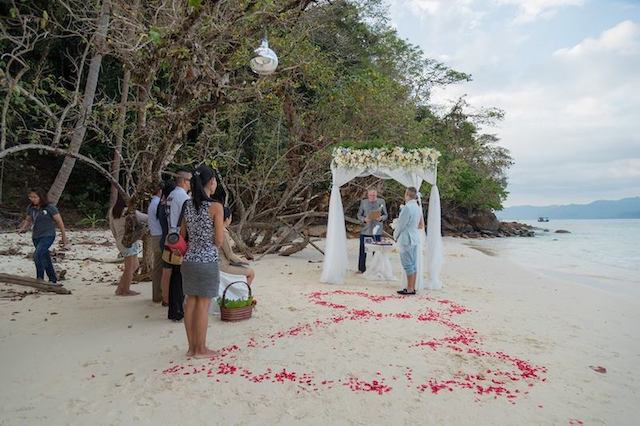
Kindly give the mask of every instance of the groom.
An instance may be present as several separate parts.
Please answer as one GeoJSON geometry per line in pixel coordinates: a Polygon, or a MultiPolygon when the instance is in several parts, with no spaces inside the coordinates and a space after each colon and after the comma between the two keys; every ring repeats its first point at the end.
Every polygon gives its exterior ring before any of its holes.
{"type": "Polygon", "coordinates": [[[405,194],[405,205],[402,209],[396,224],[394,232],[394,238],[400,249],[400,259],[407,276],[407,287],[396,292],[402,295],[416,295],[415,286],[417,274],[418,248],[420,240],[420,228],[422,215],[422,211],[417,202],[417,190],[413,187],[407,187],[405,194]]]}

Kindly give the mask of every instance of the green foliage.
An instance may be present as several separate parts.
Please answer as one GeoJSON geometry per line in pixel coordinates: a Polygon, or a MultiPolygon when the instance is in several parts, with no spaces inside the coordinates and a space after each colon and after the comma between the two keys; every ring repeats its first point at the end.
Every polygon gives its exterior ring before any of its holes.
{"type": "MultiPolygon", "coordinates": [[[[246,299],[229,300],[225,300],[225,307],[231,309],[236,308],[240,308],[244,307],[249,306],[253,303],[253,297],[250,297],[246,299]]],[[[218,304],[218,305],[222,306],[222,298],[218,297],[216,300],[218,304]]]]}
{"type": "Polygon", "coordinates": [[[84,216],[84,220],[90,218],[104,217],[107,209],[108,191],[105,191],[105,184],[100,180],[96,181],[85,181],[81,186],[82,190],[70,191],[63,193],[60,201],[66,206],[74,209],[84,216]]]}
{"type": "MultiPolygon", "coordinates": [[[[470,81],[471,77],[425,55],[419,48],[402,39],[390,25],[382,0],[320,1],[307,8],[295,7],[288,13],[280,12],[296,2],[279,0],[224,2],[224,7],[214,2],[195,0],[176,3],[172,9],[154,1],[137,10],[125,0],[115,0],[108,41],[110,53],[103,58],[96,102],[81,152],[106,165],[114,158],[114,135],[121,129],[119,103],[124,72],[131,71],[128,113],[125,117],[123,164],[132,170],[119,176],[127,188],[144,188],[144,181],[157,179],[161,171],[204,163],[216,165],[223,173],[232,205],[242,212],[247,221],[268,222],[291,207],[294,199],[312,198],[330,187],[331,148],[339,145],[366,148],[400,146],[408,148],[432,147],[440,151],[438,182],[445,207],[499,208],[506,195],[506,171],[512,162],[508,152],[498,146],[496,136],[483,134],[482,127],[503,118],[502,110],[490,109],[473,112],[463,100],[444,113],[430,103],[433,88],[470,81]],[[247,65],[265,29],[280,61],[276,74],[257,78],[247,65]],[[140,116],[144,116],[145,128],[140,129],[140,116]]],[[[70,105],[60,146],[66,145],[79,111],[75,96],[75,67],[85,55],[94,25],[84,24],[97,15],[98,3],[87,3],[75,14],[89,17],[78,23],[68,10],[51,0],[40,0],[28,8],[19,3],[7,13],[13,20],[27,12],[51,34],[37,43],[33,51],[22,58],[28,65],[20,83],[23,90],[13,89],[7,117],[7,146],[28,142],[49,143],[58,123],[25,93],[33,93],[57,118],[70,105]]],[[[89,226],[105,212],[110,185],[75,174],[63,197],[64,204],[78,208],[89,226]]],[[[6,72],[7,58],[0,61],[0,73],[6,72]]],[[[11,51],[6,41],[0,40],[3,50],[11,51]]],[[[14,63],[11,75],[16,75],[20,67],[14,63]]],[[[21,25],[14,25],[10,30],[20,32],[21,25]]],[[[397,188],[387,184],[394,196],[397,188]]],[[[0,87],[0,97],[7,89],[0,87]]]]}
{"type": "Polygon", "coordinates": [[[107,220],[101,217],[99,217],[96,213],[92,213],[86,216],[78,222],[78,225],[85,227],[89,227],[93,229],[94,229],[99,225],[108,223],[107,222],[107,220]]]}

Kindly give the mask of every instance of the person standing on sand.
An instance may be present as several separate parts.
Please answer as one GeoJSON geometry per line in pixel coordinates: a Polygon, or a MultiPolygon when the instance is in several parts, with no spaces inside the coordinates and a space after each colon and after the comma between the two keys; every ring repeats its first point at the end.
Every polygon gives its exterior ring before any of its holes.
{"type": "MultiPolygon", "coordinates": [[[[116,245],[121,254],[124,259],[124,269],[115,292],[116,296],[134,296],[140,293],[129,289],[135,272],[139,268],[138,256],[141,250],[141,245],[139,241],[134,241],[131,246],[125,247],[122,242],[125,232],[127,208],[124,200],[119,193],[116,201],[109,212],[109,222],[112,233],[116,241],[116,245]]],[[[136,218],[139,222],[147,222],[147,215],[136,210],[135,212],[136,218]]]]}
{"type": "Polygon", "coordinates": [[[188,343],[187,356],[202,357],[208,357],[214,353],[206,347],[206,339],[209,307],[212,298],[218,295],[219,279],[219,261],[218,248],[223,244],[224,232],[223,205],[211,199],[219,183],[213,170],[206,166],[200,166],[196,170],[191,181],[192,199],[185,202],[180,233],[189,242],[181,268],[183,279],[183,290],[186,297],[184,308],[184,320],[188,343]]]}
{"type": "Polygon", "coordinates": [[[50,284],[57,285],[57,276],[55,272],[49,250],[55,239],[56,235],[56,226],[61,230],[61,239],[60,244],[63,248],[68,245],[64,224],[61,216],[57,208],[54,204],[48,202],[47,193],[41,188],[34,188],[29,191],[28,196],[31,204],[27,209],[27,213],[26,217],[19,227],[18,232],[22,233],[32,226],[32,241],[35,247],[35,251],[33,257],[36,269],[36,278],[43,281],[45,272],[49,280],[50,284]]]}
{"type": "Polygon", "coordinates": [[[385,200],[378,197],[376,189],[370,189],[367,193],[367,198],[361,201],[357,216],[361,223],[360,244],[358,266],[358,271],[363,274],[366,270],[366,261],[365,238],[371,238],[377,241],[380,241],[383,228],[383,223],[387,220],[388,216],[385,200]]]}
{"type": "Polygon", "coordinates": [[[394,232],[394,238],[400,249],[400,257],[403,268],[407,276],[407,287],[396,292],[402,295],[416,295],[415,286],[417,274],[418,248],[420,241],[420,232],[425,232],[419,228],[424,226],[421,220],[422,211],[417,202],[417,189],[413,187],[408,187],[405,192],[405,205],[402,209],[396,224],[394,232]]]}
{"type": "Polygon", "coordinates": [[[158,183],[155,187],[154,193],[149,204],[147,212],[151,244],[151,248],[153,253],[152,278],[152,298],[153,302],[158,303],[162,302],[163,298],[161,286],[162,270],[162,253],[161,242],[163,231],[161,224],[158,217],[158,210],[161,200],[163,188],[163,183],[158,183]]]}
{"type": "MultiPolygon", "coordinates": [[[[161,252],[164,250],[166,238],[169,232],[169,225],[168,220],[169,216],[167,204],[167,200],[170,194],[176,187],[175,183],[171,180],[166,180],[163,182],[162,197],[156,212],[156,216],[162,229],[162,234],[159,243],[159,248],[161,252]]],[[[161,284],[162,306],[169,306],[169,293],[171,276],[173,265],[167,264],[161,258],[161,284]]]]}
{"type": "MultiPolygon", "coordinates": [[[[166,204],[168,220],[168,230],[169,234],[180,232],[182,212],[185,201],[190,199],[188,192],[191,188],[191,183],[192,175],[189,171],[181,170],[176,173],[175,181],[176,185],[174,190],[169,194],[166,204]]],[[[165,270],[170,269],[168,289],[168,319],[175,321],[179,321],[183,319],[184,313],[184,297],[182,283],[181,266],[165,263],[163,271],[163,283],[166,275],[165,270]]]]}
{"type": "Polygon", "coordinates": [[[169,209],[169,233],[178,232],[180,228],[179,222],[182,212],[183,205],[190,197],[188,192],[191,188],[191,184],[192,174],[188,171],[182,170],[177,172],[175,180],[176,187],[169,195],[167,202],[169,209]]]}

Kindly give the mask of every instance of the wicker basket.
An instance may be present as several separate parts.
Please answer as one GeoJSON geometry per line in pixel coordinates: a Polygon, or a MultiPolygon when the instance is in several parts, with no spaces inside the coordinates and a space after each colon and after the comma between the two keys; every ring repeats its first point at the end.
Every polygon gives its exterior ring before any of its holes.
{"type": "Polygon", "coordinates": [[[246,282],[242,281],[237,281],[231,283],[225,287],[220,304],[220,317],[222,321],[227,321],[232,322],[239,321],[251,318],[253,307],[253,303],[247,306],[242,307],[238,308],[228,308],[225,306],[226,302],[226,295],[227,291],[232,285],[237,284],[243,284],[247,286],[248,290],[248,296],[252,298],[252,291],[250,286],[246,282]]]}

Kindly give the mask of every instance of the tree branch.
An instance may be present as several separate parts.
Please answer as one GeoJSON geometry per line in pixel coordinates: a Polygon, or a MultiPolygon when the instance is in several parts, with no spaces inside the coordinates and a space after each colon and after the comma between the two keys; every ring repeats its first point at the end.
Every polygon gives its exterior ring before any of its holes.
{"type": "Polygon", "coordinates": [[[130,199],[129,194],[125,191],[117,180],[112,176],[110,172],[94,160],[92,158],[79,154],[72,153],[63,149],[39,144],[23,144],[8,148],[0,152],[0,159],[10,155],[25,151],[39,150],[46,151],[55,155],[72,157],[92,167],[107,179],[118,191],[125,200],[130,199]]]}

